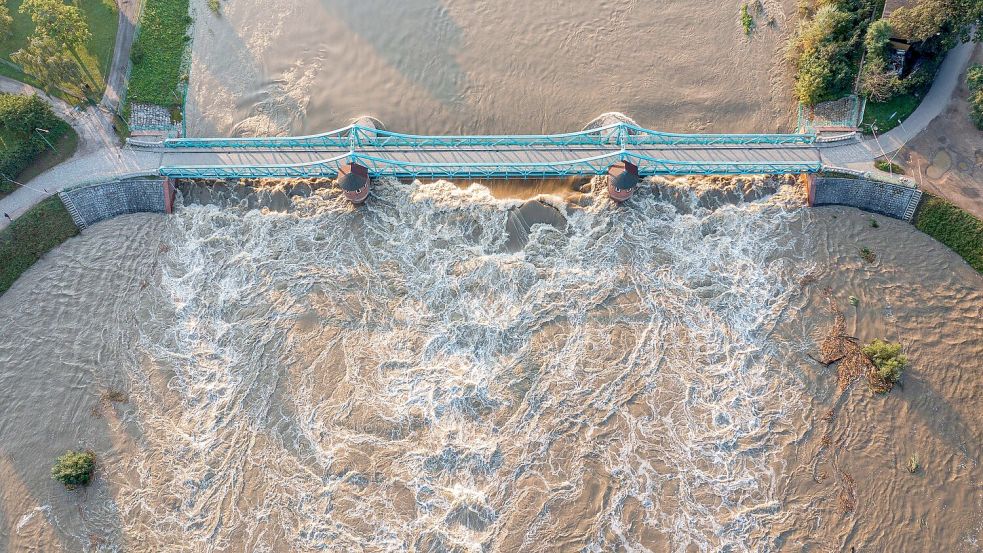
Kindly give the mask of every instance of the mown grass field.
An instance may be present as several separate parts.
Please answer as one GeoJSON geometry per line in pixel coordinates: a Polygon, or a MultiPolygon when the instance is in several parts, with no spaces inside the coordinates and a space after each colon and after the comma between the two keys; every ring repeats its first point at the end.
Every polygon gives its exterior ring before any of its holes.
{"type": "Polygon", "coordinates": [[[896,127],[916,110],[922,99],[922,95],[906,94],[901,94],[886,102],[881,103],[869,101],[865,108],[861,129],[865,132],[870,132],[870,125],[876,125],[876,131],[879,135],[896,127]]]}
{"type": "Polygon", "coordinates": [[[79,232],[67,211],[58,197],[54,196],[43,201],[15,220],[7,227],[0,231],[0,295],[6,292],[24,272],[46,253],[79,232]]]}
{"type": "Polygon", "coordinates": [[[943,199],[926,193],[924,198],[916,213],[914,223],[917,228],[944,244],[961,256],[976,270],[983,273],[983,222],[975,217],[943,199]]]}
{"type": "Polygon", "coordinates": [[[180,107],[183,98],[177,93],[178,85],[187,78],[181,71],[181,62],[189,38],[188,28],[192,20],[189,14],[189,0],[146,0],[140,22],[140,29],[131,54],[133,64],[127,96],[127,103],[147,103],[170,107],[180,107]]]}
{"type": "MultiPolygon", "coordinates": [[[[78,6],[83,12],[91,34],[90,39],[80,55],[87,71],[92,75],[98,85],[92,92],[97,96],[105,89],[105,81],[112,59],[118,25],[118,10],[114,0],[67,0],[72,4],[78,6]]],[[[0,74],[38,86],[37,81],[26,76],[14,66],[10,65],[10,55],[25,45],[29,37],[35,30],[29,15],[20,13],[21,0],[8,0],[7,4],[13,20],[11,36],[6,40],[0,42],[0,74]]],[[[81,87],[66,86],[74,93],[81,93],[81,87]]]]}

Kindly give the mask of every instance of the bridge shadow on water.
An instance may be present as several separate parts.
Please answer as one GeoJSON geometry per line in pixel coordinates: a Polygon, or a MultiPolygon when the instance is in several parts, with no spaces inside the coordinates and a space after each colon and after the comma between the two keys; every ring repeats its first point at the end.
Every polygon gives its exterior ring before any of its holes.
{"type": "Polygon", "coordinates": [[[462,97],[467,77],[456,60],[455,51],[460,47],[462,31],[449,15],[445,6],[438,0],[401,0],[399,9],[393,9],[391,0],[322,0],[327,11],[343,20],[354,34],[372,46],[378,55],[410,81],[419,84],[441,103],[464,107],[462,97]],[[400,33],[393,33],[393,29],[402,29],[400,33]]]}

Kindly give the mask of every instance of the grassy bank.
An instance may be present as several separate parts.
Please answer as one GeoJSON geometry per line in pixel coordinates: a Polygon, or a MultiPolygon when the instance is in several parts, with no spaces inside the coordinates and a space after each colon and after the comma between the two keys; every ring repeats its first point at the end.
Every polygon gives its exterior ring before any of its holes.
{"type": "Polygon", "coordinates": [[[861,127],[864,131],[869,133],[872,125],[876,125],[876,131],[879,135],[896,127],[916,110],[922,99],[922,94],[901,94],[885,102],[878,102],[868,101],[864,111],[861,127]]]}
{"type": "Polygon", "coordinates": [[[22,182],[29,179],[73,154],[78,144],[78,137],[70,125],[57,117],[46,102],[35,96],[0,94],[0,198],[12,192],[18,187],[10,179],[22,182]]]}
{"type": "MultiPolygon", "coordinates": [[[[111,0],[71,0],[70,3],[80,8],[91,33],[91,37],[79,54],[86,69],[95,79],[99,85],[94,92],[99,96],[105,87],[105,79],[111,64],[118,24],[118,12],[115,2],[111,0]]],[[[13,20],[11,34],[6,40],[0,41],[0,57],[9,62],[12,53],[24,47],[35,30],[30,16],[19,11],[22,0],[8,0],[7,4],[13,20]]],[[[25,76],[23,72],[6,64],[0,64],[0,74],[38,86],[35,80],[25,76]]],[[[81,88],[74,88],[71,92],[81,94],[81,88]]]]}
{"type": "Polygon", "coordinates": [[[961,256],[976,270],[983,273],[983,222],[972,215],[944,200],[926,193],[913,222],[917,228],[944,244],[961,256]]]}
{"type": "Polygon", "coordinates": [[[59,245],[69,238],[78,234],[78,230],[59,198],[55,196],[43,201],[14,221],[6,228],[0,231],[0,295],[6,292],[22,274],[47,252],[59,245]]]}
{"type": "Polygon", "coordinates": [[[181,73],[181,64],[186,45],[189,40],[188,29],[191,22],[188,0],[147,0],[141,17],[139,35],[134,44],[131,56],[133,63],[127,98],[127,102],[147,103],[170,107],[180,106],[182,102],[177,87],[187,77],[181,73]]]}

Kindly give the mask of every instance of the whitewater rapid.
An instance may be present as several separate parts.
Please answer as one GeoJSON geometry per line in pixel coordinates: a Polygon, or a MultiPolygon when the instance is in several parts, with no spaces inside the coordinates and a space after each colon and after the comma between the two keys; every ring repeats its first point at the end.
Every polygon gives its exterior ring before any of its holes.
{"type": "Polygon", "coordinates": [[[768,521],[779,510],[775,464],[788,407],[798,400],[780,361],[787,347],[772,340],[769,332],[798,287],[787,229],[796,207],[777,199],[706,209],[691,192],[684,213],[645,190],[631,209],[610,204],[600,190],[583,209],[545,198],[562,214],[562,225],[533,224],[520,250],[508,254],[505,227],[522,202],[494,199],[483,187],[391,182],[376,188],[370,204],[355,210],[334,191],[261,191],[245,200],[181,206],[161,238],[159,301],[136,316],[139,335],[131,375],[143,447],[127,468],[141,475],[118,489],[125,535],[160,544],[188,543],[205,548],[371,550],[547,550],[567,544],[588,550],[649,548],[665,539],[708,551],[728,547],[739,552],[768,539],[768,521]]]}

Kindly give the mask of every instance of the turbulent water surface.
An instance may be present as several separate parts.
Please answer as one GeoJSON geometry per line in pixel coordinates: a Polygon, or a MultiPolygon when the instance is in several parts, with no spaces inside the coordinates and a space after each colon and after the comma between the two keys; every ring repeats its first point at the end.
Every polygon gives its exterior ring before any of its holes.
{"type": "Polygon", "coordinates": [[[0,477],[0,549],[251,551],[841,551],[978,550],[981,531],[979,376],[983,340],[981,279],[952,253],[904,224],[882,219],[876,231],[854,210],[803,211],[795,188],[759,179],[701,181],[654,182],[621,208],[589,190],[534,202],[494,199],[483,186],[384,183],[367,206],[355,210],[334,191],[302,185],[254,189],[184,187],[184,204],[173,217],[128,216],[98,225],[52,253],[0,300],[0,477]],[[850,330],[863,339],[881,336],[904,341],[914,361],[903,387],[882,398],[859,383],[840,394],[834,373],[811,360],[820,331],[830,320],[827,296],[847,312],[850,330]],[[94,487],[67,493],[47,477],[47,462],[65,448],[78,445],[95,449],[101,460],[94,487]],[[860,242],[879,252],[879,260],[868,266],[855,253],[860,242]],[[925,467],[913,476],[902,467],[914,453],[925,467]],[[129,401],[114,403],[107,390],[125,391],[129,401]]]}

